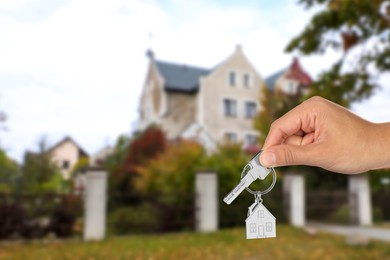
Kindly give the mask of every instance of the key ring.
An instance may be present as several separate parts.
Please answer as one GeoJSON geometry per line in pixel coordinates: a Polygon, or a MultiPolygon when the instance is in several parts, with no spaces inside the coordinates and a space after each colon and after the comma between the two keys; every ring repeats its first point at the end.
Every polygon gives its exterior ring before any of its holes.
{"type": "MultiPolygon", "coordinates": [[[[270,186],[266,189],[262,191],[254,191],[252,190],[248,187],[245,188],[248,192],[256,196],[262,197],[260,196],[266,194],[272,190],[276,182],[276,173],[273,167],[269,168],[266,169],[272,169],[273,179],[273,180],[270,186]]],[[[244,168],[241,174],[241,179],[245,176],[244,173],[247,172],[247,168],[251,166],[248,163],[244,168]]]]}

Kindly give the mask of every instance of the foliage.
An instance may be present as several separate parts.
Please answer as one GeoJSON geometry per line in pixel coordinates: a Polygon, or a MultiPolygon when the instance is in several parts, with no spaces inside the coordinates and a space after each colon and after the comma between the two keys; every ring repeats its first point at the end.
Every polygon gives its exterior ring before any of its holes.
{"type": "Polygon", "coordinates": [[[26,192],[57,192],[61,190],[62,184],[62,179],[60,173],[60,171],[57,166],[52,160],[51,157],[50,152],[47,148],[45,139],[41,139],[39,143],[39,151],[36,153],[25,152],[24,163],[22,170],[23,190],[26,192]]]}
{"type": "Polygon", "coordinates": [[[201,169],[206,159],[206,151],[198,144],[193,142],[183,141],[177,141],[177,142],[167,147],[166,151],[154,159],[150,160],[148,164],[138,167],[137,170],[139,176],[135,182],[137,190],[144,194],[152,194],[157,196],[163,201],[171,205],[180,202],[180,195],[187,194],[193,194],[194,190],[194,177],[196,172],[201,169]]]}
{"type": "Polygon", "coordinates": [[[76,163],[73,167],[71,171],[71,176],[73,176],[79,171],[81,171],[87,168],[88,167],[90,162],[88,157],[81,157],[76,163]]]}
{"type": "Polygon", "coordinates": [[[19,165],[15,161],[11,159],[6,155],[5,151],[0,148],[0,193],[10,193],[17,188],[16,187],[18,181],[20,177],[19,171],[19,165]]]}
{"type": "Polygon", "coordinates": [[[160,213],[152,204],[147,203],[135,206],[118,208],[109,213],[108,218],[107,225],[109,234],[113,234],[118,235],[150,232],[154,232],[158,231],[159,226],[160,222],[160,213]]]}
{"type": "Polygon", "coordinates": [[[142,132],[137,134],[131,139],[121,137],[117,143],[113,154],[107,160],[106,165],[110,173],[110,192],[120,192],[125,193],[133,189],[133,183],[137,173],[137,167],[146,164],[147,161],[155,157],[162,152],[163,152],[166,146],[166,140],[164,132],[156,127],[151,127],[142,132]]]}
{"type": "Polygon", "coordinates": [[[381,170],[378,170],[369,174],[370,183],[371,189],[373,192],[383,191],[388,192],[390,192],[390,183],[386,183],[386,181],[390,182],[390,169],[385,169],[381,170]]]}
{"type": "Polygon", "coordinates": [[[82,214],[82,202],[81,197],[71,195],[59,196],[53,196],[52,194],[40,195],[22,195],[15,196],[7,195],[0,200],[0,239],[11,239],[15,237],[19,237],[27,239],[43,238],[50,233],[54,234],[58,237],[64,238],[74,235],[74,226],[77,219],[82,214]]]}
{"type": "Polygon", "coordinates": [[[30,243],[4,244],[1,248],[0,259],[125,259],[211,259],[283,259],[388,259],[390,255],[388,242],[371,241],[368,246],[355,247],[347,245],[343,236],[320,233],[316,235],[310,235],[303,230],[284,225],[278,225],[277,239],[246,240],[244,228],[224,230],[207,234],[181,233],[162,235],[142,235],[114,238],[109,238],[99,243],[93,242],[88,243],[73,241],[41,243],[30,243]]]}
{"type": "Polygon", "coordinates": [[[390,31],[389,8],[386,0],[332,0],[328,1],[320,0],[299,0],[305,8],[323,7],[321,11],[317,13],[303,31],[290,42],[286,49],[288,51],[296,50],[306,55],[317,53],[324,53],[329,50],[343,51],[342,57],[328,70],[322,73],[312,87],[309,95],[320,95],[335,102],[348,107],[352,102],[359,101],[370,96],[377,85],[375,73],[388,71],[390,67],[390,61],[388,57],[390,53],[390,31]]]}

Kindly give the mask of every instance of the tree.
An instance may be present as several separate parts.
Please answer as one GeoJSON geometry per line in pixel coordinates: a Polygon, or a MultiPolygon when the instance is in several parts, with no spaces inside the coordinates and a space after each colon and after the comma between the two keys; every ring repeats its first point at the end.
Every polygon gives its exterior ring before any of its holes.
{"type": "Polygon", "coordinates": [[[57,192],[61,190],[62,182],[62,177],[58,168],[56,164],[52,161],[51,156],[47,147],[46,140],[43,138],[38,142],[39,150],[37,153],[26,152],[24,158],[24,163],[22,168],[22,172],[23,190],[29,192],[57,192]]]}
{"type": "Polygon", "coordinates": [[[317,80],[310,89],[308,96],[319,95],[347,107],[353,102],[359,101],[370,96],[378,85],[378,73],[390,71],[390,9],[388,1],[382,0],[300,0],[299,3],[308,9],[316,7],[324,7],[321,11],[314,16],[304,30],[289,43],[286,49],[289,53],[294,50],[306,55],[321,54],[331,49],[342,52],[339,60],[328,70],[319,75],[317,80]]]}
{"type": "Polygon", "coordinates": [[[6,155],[5,151],[0,148],[0,193],[11,193],[16,187],[17,182],[19,177],[19,165],[15,161],[11,159],[6,155]]]}
{"type": "Polygon", "coordinates": [[[167,143],[164,132],[157,127],[153,126],[146,129],[145,131],[137,133],[131,139],[125,138],[120,138],[118,141],[113,154],[109,157],[106,165],[109,169],[110,175],[110,191],[112,192],[125,194],[133,190],[133,183],[138,174],[137,169],[138,167],[146,164],[150,160],[154,158],[165,150],[166,144],[167,143]]]}

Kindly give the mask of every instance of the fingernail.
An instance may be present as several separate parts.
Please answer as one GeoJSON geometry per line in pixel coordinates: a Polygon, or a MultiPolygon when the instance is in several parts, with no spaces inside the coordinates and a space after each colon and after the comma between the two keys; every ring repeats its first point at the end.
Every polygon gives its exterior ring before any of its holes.
{"type": "Polygon", "coordinates": [[[260,162],[263,166],[267,167],[271,167],[275,165],[276,161],[276,157],[274,152],[270,151],[263,151],[260,157],[260,162]]]}

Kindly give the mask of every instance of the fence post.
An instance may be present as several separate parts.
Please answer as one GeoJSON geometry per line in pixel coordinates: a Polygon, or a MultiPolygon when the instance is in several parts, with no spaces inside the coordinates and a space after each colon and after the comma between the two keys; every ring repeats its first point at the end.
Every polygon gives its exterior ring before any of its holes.
{"type": "Polygon", "coordinates": [[[195,200],[196,210],[195,208],[196,231],[203,232],[212,232],[218,230],[218,188],[218,178],[216,173],[210,172],[201,172],[196,174],[195,188],[196,196],[195,200]]]}
{"type": "Polygon", "coordinates": [[[370,188],[367,174],[361,174],[359,175],[350,175],[348,178],[350,214],[352,224],[363,226],[372,225],[372,214],[370,192],[370,188]]]}
{"type": "Polygon", "coordinates": [[[103,170],[99,168],[88,168],[86,175],[86,184],[84,210],[84,240],[100,240],[104,239],[105,235],[106,218],[107,188],[107,173],[103,170]]]}
{"type": "Polygon", "coordinates": [[[293,173],[294,172],[289,172],[284,175],[283,184],[283,193],[285,204],[287,210],[287,214],[290,224],[297,227],[303,227],[305,224],[305,182],[303,174],[293,173]]]}

